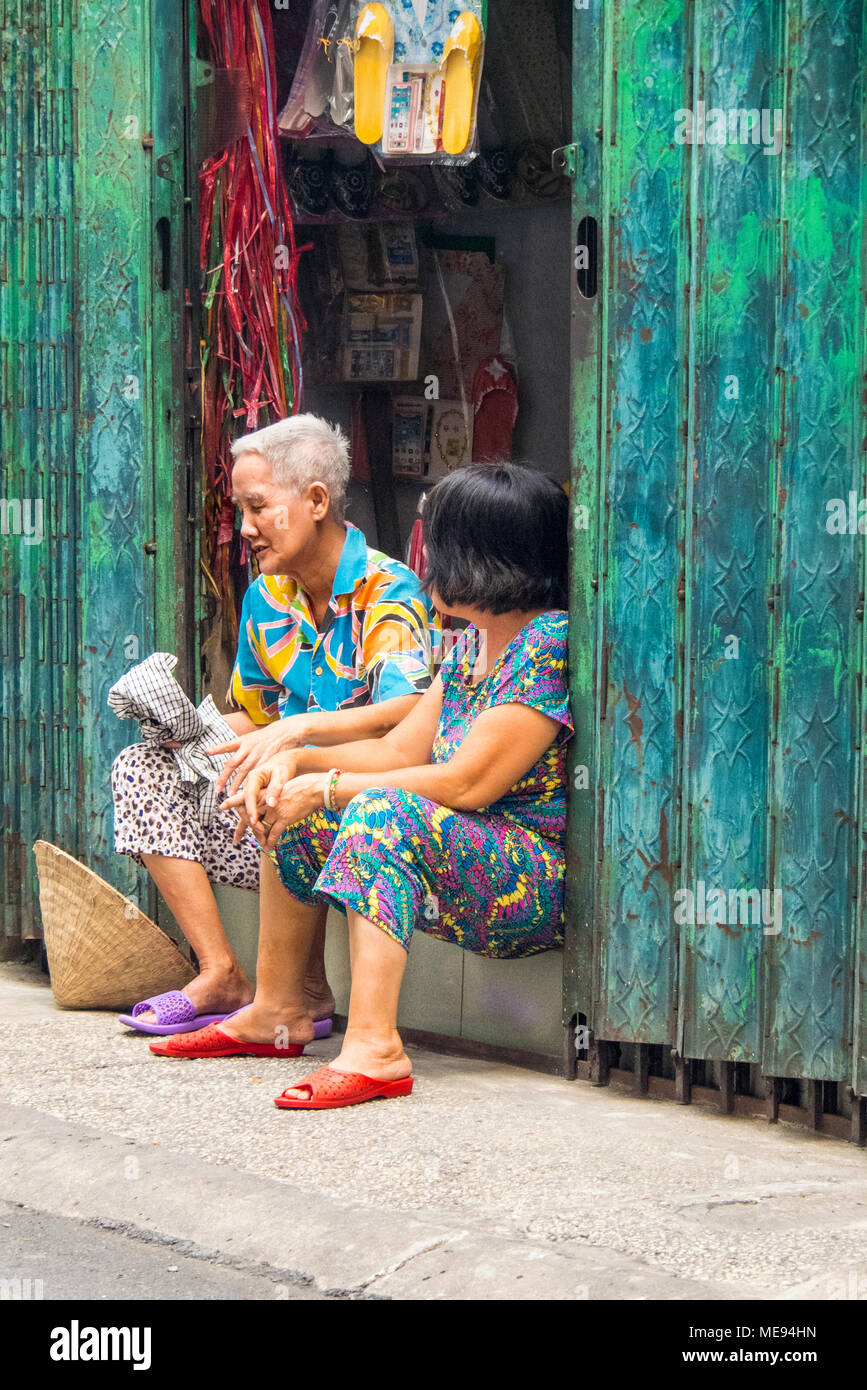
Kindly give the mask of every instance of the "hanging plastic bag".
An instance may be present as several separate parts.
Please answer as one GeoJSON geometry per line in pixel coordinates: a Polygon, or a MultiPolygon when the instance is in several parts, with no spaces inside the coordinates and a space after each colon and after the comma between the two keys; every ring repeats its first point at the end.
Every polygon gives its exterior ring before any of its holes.
{"type": "Polygon", "coordinates": [[[457,12],[452,0],[412,0],[408,3],[372,1],[361,6],[355,26],[354,80],[355,104],[355,132],[359,140],[371,147],[380,162],[394,163],[467,163],[478,151],[476,124],[484,53],[483,0],[465,0],[465,8],[457,12]]]}
{"type": "Polygon", "coordinates": [[[339,128],[351,131],[353,119],[353,56],[354,0],[314,0],[303,46],[287,101],[277,123],[283,133],[294,137],[327,136],[339,128]]]}
{"type": "Polygon", "coordinates": [[[334,125],[352,132],[354,119],[354,85],[353,81],[354,61],[354,18],[352,0],[341,0],[332,36],[331,60],[334,68],[329,109],[329,116],[334,125]]]}

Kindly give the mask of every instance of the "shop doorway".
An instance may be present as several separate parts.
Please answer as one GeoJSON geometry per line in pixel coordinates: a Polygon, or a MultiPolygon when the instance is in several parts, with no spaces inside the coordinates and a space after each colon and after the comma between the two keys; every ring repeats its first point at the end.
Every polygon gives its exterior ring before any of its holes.
{"type": "MultiPolygon", "coordinates": [[[[354,465],[347,515],[373,545],[416,566],[420,561],[417,521],[424,492],[443,474],[470,461],[507,457],[527,462],[570,486],[570,300],[572,275],[570,185],[562,160],[554,157],[572,138],[572,9],[567,0],[500,0],[488,7],[475,158],[468,162],[378,157],[355,138],[352,119],[338,124],[340,38],[351,32],[359,8],[300,5],[272,9],[280,162],[289,197],[298,260],[297,311],[306,324],[295,382],[300,406],[341,424],[352,440],[354,465]]],[[[499,1048],[554,1069],[563,1050],[561,951],[519,962],[487,962],[418,934],[402,998],[401,1029],[473,1048],[499,1048]]],[[[330,933],[329,972],[339,1002],[348,982],[345,926],[337,915],[330,933]]],[[[255,930],[250,903],[228,890],[226,919],[246,922],[250,942],[255,930]]]]}

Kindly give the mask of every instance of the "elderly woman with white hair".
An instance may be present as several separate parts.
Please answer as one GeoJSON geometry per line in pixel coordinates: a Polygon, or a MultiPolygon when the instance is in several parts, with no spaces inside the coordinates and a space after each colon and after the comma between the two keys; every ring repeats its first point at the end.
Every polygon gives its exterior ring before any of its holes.
{"type": "MultiPolygon", "coordinates": [[[[229,695],[235,710],[226,717],[238,740],[214,750],[231,752],[220,785],[240,786],[247,774],[267,759],[291,749],[382,737],[400,722],[431,683],[439,634],[434,608],[410,569],[367,545],[361,531],[345,521],[344,508],[350,469],[348,442],[339,429],[310,414],[299,414],[243,437],[233,445],[233,496],[241,517],[241,530],[260,571],[244,595],[238,649],[229,695]]],[[[131,856],[146,867],[195,952],[200,974],[183,990],[140,1002],[126,1021],[143,1032],[165,1034],[189,1031],[222,1019],[251,1001],[254,991],[225,935],[211,883],[259,890],[260,852],[252,833],[234,843],[238,817],[235,811],[221,811],[206,829],[199,818],[197,797],[181,780],[172,753],[151,743],[125,748],[112,767],[116,851],[131,856]]],[[[325,905],[321,907],[305,988],[308,1011],[320,1037],[327,1035],[334,1002],[324,971],[325,905]]]]}

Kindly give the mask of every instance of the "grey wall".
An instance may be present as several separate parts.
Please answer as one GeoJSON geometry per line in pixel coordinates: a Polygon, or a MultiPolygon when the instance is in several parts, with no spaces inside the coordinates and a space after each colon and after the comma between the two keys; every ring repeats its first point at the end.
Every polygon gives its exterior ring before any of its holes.
{"type": "Polygon", "coordinates": [[[447,227],[456,234],[494,236],[497,261],[506,269],[506,316],[519,376],[519,412],[516,427],[514,457],[533,463],[564,482],[568,477],[571,229],[569,201],[563,200],[551,204],[474,213],[447,227]]]}

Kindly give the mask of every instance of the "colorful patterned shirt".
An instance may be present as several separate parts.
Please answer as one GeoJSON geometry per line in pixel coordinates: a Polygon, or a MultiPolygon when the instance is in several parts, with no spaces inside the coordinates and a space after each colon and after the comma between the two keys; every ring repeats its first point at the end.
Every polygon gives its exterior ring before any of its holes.
{"type": "Polygon", "coordinates": [[[479,685],[471,684],[477,649],[475,629],[470,625],[442,664],[443,704],[431,754],[433,763],[449,762],[479,715],[493,707],[511,703],[524,704],[539,710],[558,724],[557,736],[538,762],[506,794],[486,808],[485,814],[508,817],[550,841],[564,843],[566,824],[567,744],[573,733],[568,690],[568,614],[561,610],[550,610],[531,620],[520,630],[479,685]]]}
{"type": "Polygon", "coordinates": [[[368,546],[362,531],[347,522],[346,538],[334,581],[332,596],[322,630],[318,630],[306,595],[289,576],[260,575],[248,589],[243,600],[237,656],[230,688],[231,701],[259,724],[306,711],[335,711],[422,692],[431,683],[441,637],[439,622],[430,599],[422,592],[419,580],[405,565],[368,546]]]}

